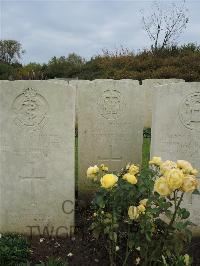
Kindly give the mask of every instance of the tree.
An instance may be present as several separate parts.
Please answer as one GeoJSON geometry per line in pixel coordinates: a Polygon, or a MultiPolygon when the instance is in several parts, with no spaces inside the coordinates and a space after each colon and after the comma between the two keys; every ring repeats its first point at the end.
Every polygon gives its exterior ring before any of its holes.
{"type": "Polygon", "coordinates": [[[49,78],[56,78],[54,77],[61,78],[73,78],[78,76],[82,69],[85,64],[85,59],[78,55],[74,53],[72,53],[67,56],[68,57],[62,56],[58,58],[54,56],[54,57],[49,60],[47,69],[47,73],[49,78]]]}
{"type": "Polygon", "coordinates": [[[146,17],[143,13],[142,20],[144,29],[147,33],[152,43],[152,50],[156,51],[159,47],[161,50],[167,46],[175,44],[175,43],[186,27],[189,21],[187,14],[187,11],[184,0],[181,4],[177,4],[173,3],[168,6],[162,6],[162,3],[154,2],[152,7],[152,11],[150,15],[146,17]]]}
{"type": "Polygon", "coordinates": [[[25,50],[22,49],[22,44],[15,40],[0,40],[0,61],[1,63],[12,64],[19,63],[19,61],[24,53],[25,53],[25,50]]]}
{"type": "Polygon", "coordinates": [[[78,55],[74,53],[70,53],[66,59],[66,61],[75,67],[82,67],[85,63],[85,59],[78,55]]]}
{"type": "Polygon", "coordinates": [[[33,79],[40,80],[45,79],[46,77],[46,65],[44,64],[42,65],[38,63],[30,63],[24,66],[20,69],[19,69],[18,73],[18,77],[21,79],[30,79],[35,80],[33,79]]]}

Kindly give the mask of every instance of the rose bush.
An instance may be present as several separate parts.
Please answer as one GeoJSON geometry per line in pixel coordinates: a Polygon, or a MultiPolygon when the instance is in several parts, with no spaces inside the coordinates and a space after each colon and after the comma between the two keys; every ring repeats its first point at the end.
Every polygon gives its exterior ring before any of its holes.
{"type": "Polygon", "coordinates": [[[119,172],[109,173],[108,167],[104,165],[89,167],[87,173],[88,178],[96,183],[97,191],[92,202],[92,209],[94,213],[92,219],[91,230],[96,238],[103,238],[107,244],[106,247],[109,253],[110,265],[116,265],[117,260],[119,265],[132,265],[136,264],[145,265],[191,265],[191,259],[187,254],[183,255],[183,247],[191,238],[191,232],[189,228],[192,224],[188,219],[190,214],[181,204],[186,193],[195,191],[199,193],[197,189],[198,183],[196,176],[197,172],[189,162],[181,160],[176,162],[168,161],[162,162],[161,157],[154,157],[149,161],[149,170],[141,170],[139,165],[129,164],[119,172]]]}

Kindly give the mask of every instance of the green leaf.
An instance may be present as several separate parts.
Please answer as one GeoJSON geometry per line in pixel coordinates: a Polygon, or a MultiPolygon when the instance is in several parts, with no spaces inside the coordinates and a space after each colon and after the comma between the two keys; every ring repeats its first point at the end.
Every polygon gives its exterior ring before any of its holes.
{"type": "Polygon", "coordinates": [[[113,228],[116,229],[120,226],[119,225],[115,223],[114,225],[113,223],[113,228]]]}
{"type": "Polygon", "coordinates": [[[183,223],[187,226],[191,226],[189,225],[194,226],[195,226],[197,225],[192,222],[187,220],[187,221],[183,223]]]}
{"type": "Polygon", "coordinates": [[[117,235],[115,231],[113,234],[114,241],[117,242],[117,235]]]}
{"type": "Polygon", "coordinates": [[[111,220],[109,218],[105,218],[107,219],[104,219],[104,223],[107,224],[111,223],[111,220]]]}
{"type": "Polygon", "coordinates": [[[195,194],[200,195],[200,191],[197,189],[195,189],[192,194],[195,194]]]}
{"type": "Polygon", "coordinates": [[[181,211],[181,215],[182,219],[186,219],[190,216],[190,212],[185,209],[183,210],[185,211],[181,211]]]}
{"type": "Polygon", "coordinates": [[[117,236],[116,232],[110,232],[109,235],[110,240],[115,241],[113,242],[117,242],[117,236]]]}
{"type": "Polygon", "coordinates": [[[111,228],[107,227],[104,229],[104,233],[107,234],[109,233],[110,229],[111,228]]]}
{"type": "Polygon", "coordinates": [[[96,198],[96,202],[95,202],[100,208],[104,208],[105,206],[104,197],[100,195],[96,198]]]}
{"type": "Polygon", "coordinates": [[[181,222],[177,222],[175,225],[175,228],[179,230],[181,230],[185,229],[187,225],[186,224],[181,222]]]}
{"type": "Polygon", "coordinates": [[[146,238],[150,243],[151,239],[151,235],[150,232],[146,232],[145,236],[146,234],[146,238]]]}

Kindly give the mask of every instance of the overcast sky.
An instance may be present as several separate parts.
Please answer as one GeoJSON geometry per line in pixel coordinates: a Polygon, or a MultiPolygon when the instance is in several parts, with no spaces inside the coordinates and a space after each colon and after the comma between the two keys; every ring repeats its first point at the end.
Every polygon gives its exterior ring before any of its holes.
{"type": "MultiPolygon", "coordinates": [[[[34,62],[47,62],[53,56],[67,56],[69,53],[74,52],[88,59],[93,56],[101,52],[102,48],[106,48],[112,50],[121,45],[135,51],[149,47],[150,43],[146,34],[142,27],[141,15],[140,10],[144,10],[148,13],[151,9],[152,1],[130,1],[120,0],[116,1],[112,0],[69,1],[65,0],[60,1],[44,0],[28,0],[24,1],[14,0],[9,0],[1,1],[1,11],[0,15],[1,27],[1,39],[14,39],[22,43],[23,47],[26,51],[23,57],[23,63],[34,62]]],[[[200,44],[200,0],[193,1],[187,0],[186,5],[189,11],[189,15],[190,21],[185,32],[181,36],[179,43],[183,43],[194,42],[200,44]]],[[[162,0],[162,2],[171,2],[162,0]]]]}

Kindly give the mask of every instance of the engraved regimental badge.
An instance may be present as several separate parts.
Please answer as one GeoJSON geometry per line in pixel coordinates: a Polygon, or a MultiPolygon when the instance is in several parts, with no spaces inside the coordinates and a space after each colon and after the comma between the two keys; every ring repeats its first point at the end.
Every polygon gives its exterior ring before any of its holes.
{"type": "Polygon", "coordinates": [[[27,88],[13,100],[12,109],[14,111],[15,115],[14,121],[18,126],[23,127],[29,128],[34,130],[41,129],[44,125],[46,122],[46,117],[48,109],[48,104],[45,98],[34,89],[32,88],[27,88]]]}
{"type": "Polygon", "coordinates": [[[116,120],[120,114],[121,113],[122,105],[122,99],[120,91],[109,89],[104,91],[98,102],[99,112],[101,116],[108,120],[116,120]]]}
{"type": "Polygon", "coordinates": [[[187,128],[191,130],[195,130],[200,131],[200,92],[196,92],[191,94],[184,98],[179,107],[179,117],[182,124],[187,128]]]}

